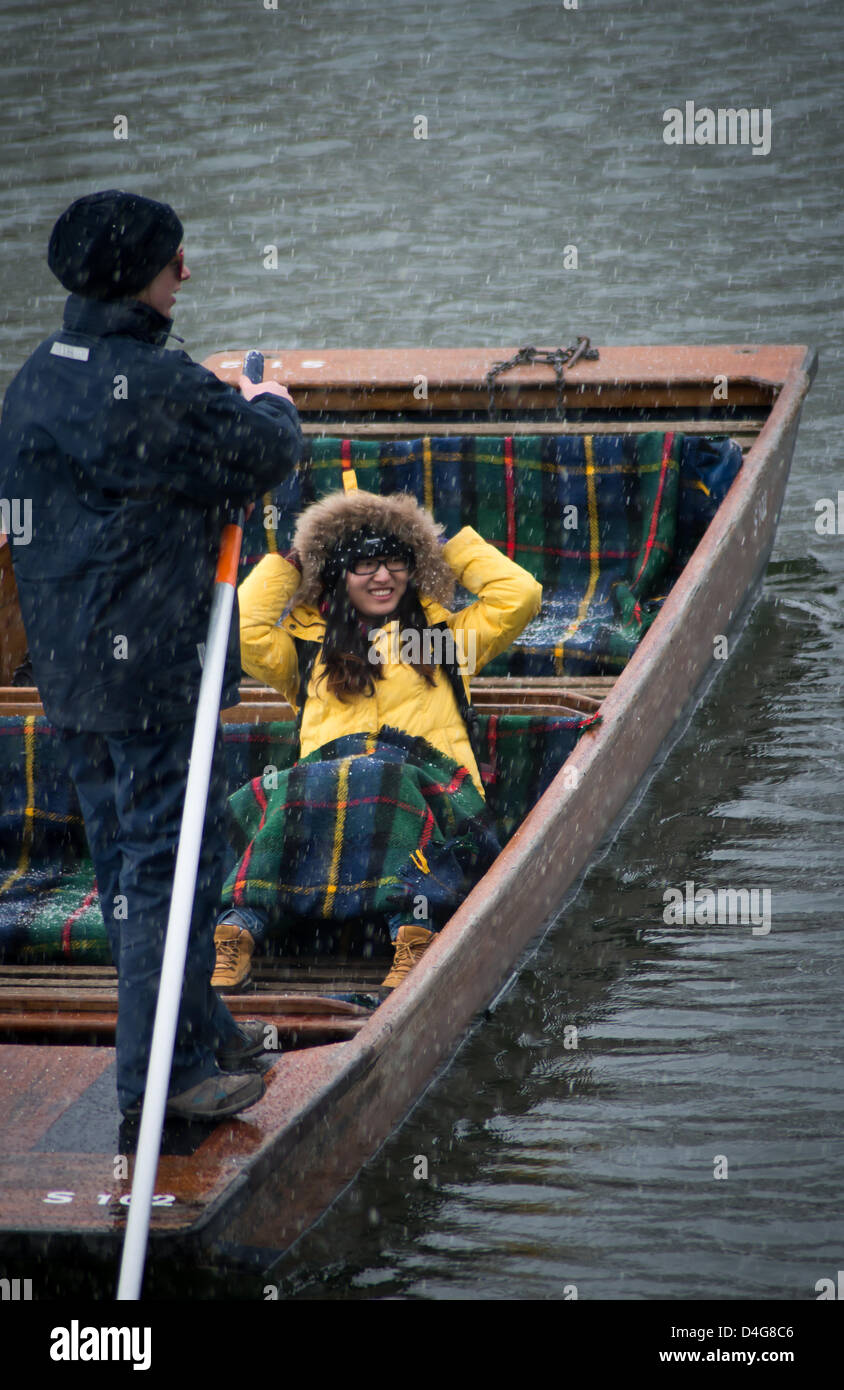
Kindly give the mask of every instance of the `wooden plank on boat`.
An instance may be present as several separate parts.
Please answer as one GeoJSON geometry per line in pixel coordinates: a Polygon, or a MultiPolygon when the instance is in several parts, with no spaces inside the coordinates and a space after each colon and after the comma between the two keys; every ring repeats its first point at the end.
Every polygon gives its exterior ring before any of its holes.
{"type": "Polygon", "coordinates": [[[27,645],[25,635],[18,618],[19,613],[17,590],[12,566],[11,547],[7,537],[0,531],[0,686],[11,681],[14,671],[24,661],[27,645]]]}
{"type": "Polygon", "coordinates": [[[540,717],[557,718],[572,718],[584,715],[583,711],[573,706],[560,703],[526,703],[519,707],[515,707],[511,704],[489,702],[480,707],[485,713],[498,715],[523,714],[540,717]]]}
{"type": "MultiPolygon", "coordinates": [[[[481,386],[493,365],[514,355],[518,348],[506,347],[338,349],[264,349],[266,379],[285,379],[291,390],[319,382],[322,387],[402,386],[421,372],[433,386],[481,386]]],[[[802,366],[808,349],[800,345],[740,344],[732,345],[600,345],[598,360],[580,359],[571,370],[571,378],[604,385],[659,385],[683,382],[705,385],[711,389],[716,378],[725,373],[730,382],[745,381],[768,386],[782,386],[790,373],[802,366]]],[[[509,370],[505,379],[524,384],[554,384],[554,370],[545,364],[524,364],[509,370]]],[[[242,368],[242,355],[231,351],[212,354],[205,363],[223,379],[236,382],[242,368]]]]}
{"type": "MultiPolygon", "coordinates": [[[[51,1039],[58,1043],[113,1041],[118,1007],[117,976],[113,967],[90,967],[80,975],[74,967],[0,966],[0,1037],[51,1039]]],[[[334,991],[382,994],[379,984],[385,969],[383,963],[374,966],[363,980],[356,961],[352,968],[353,984],[340,964],[330,971],[323,968],[320,978],[307,969],[299,969],[297,987],[288,989],[278,970],[257,982],[254,991],[225,997],[234,1017],[258,1017],[273,1025],[282,1048],[330,1044],[353,1037],[370,1015],[371,1009],[344,999],[327,998],[330,985],[334,991]]]]}
{"type": "MultiPolygon", "coordinates": [[[[315,417],[324,412],[346,416],[357,412],[366,415],[375,410],[393,414],[400,420],[424,420],[442,412],[488,414],[489,392],[486,386],[473,389],[469,387],[430,389],[428,401],[418,401],[414,395],[412,379],[401,389],[363,388],[358,391],[333,388],[291,386],[297,407],[302,412],[315,417]]],[[[713,411],[714,420],[724,420],[721,407],[712,404],[712,385],[695,384],[606,386],[578,383],[572,377],[563,391],[565,412],[598,411],[626,416],[647,411],[657,416],[664,411],[713,411]]],[[[539,388],[504,381],[495,387],[495,410],[524,416],[531,411],[553,416],[557,407],[557,393],[553,379],[539,388]]],[[[775,387],[747,384],[730,384],[731,405],[755,412],[772,404],[775,387]]],[[[499,420],[498,433],[506,432],[499,420]]]]}
{"type": "MultiPolygon", "coordinates": [[[[484,377],[495,364],[513,357],[518,348],[353,349],[317,351],[264,349],[265,377],[286,383],[301,410],[397,410],[407,414],[430,411],[435,406],[465,410],[470,403],[486,411],[489,393],[484,377]],[[412,389],[421,375],[427,380],[427,400],[415,400],[412,389]]],[[[717,405],[712,396],[716,377],[728,376],[731,404],[770,406],[791,372],[799,371],[808,350],[800,346],[739,344],[720,347],[660,346],[600,347],[598,361],[579,360],[566,376],[566,398],[568,405],[625,409],[717,405]]],[[[517,395],[519,408],[554,406],[557,382],[552,368],[541,364],[514,367],[497,379],[496,400],[504,405],[517,395]]],[[[215,353],[203,364],[223,379],[235,383],[242,367],[242,353],[215,353]]]]}
{"type": "MultiPolygon", "coordinates": [[[[18,1045],[0,1047],[0,1133],[2,1137],[3,1161],[16,1154],[32,1155],[28,1151],[70,1107],[74,1106],[89,1087],[94,1084],[114,1061],[113,1050],[78,1047],[67,1053],[63,1050],[18,1045]]],[[[17,1216],[22,1214],[14,1200],[11,1206],[17,1216]]]]}
{"type": "Polygon", "coordinates": [[[275,989],[288,994],[298,991],[313,994],[338,993],[364,993],[379,992],[382,979],[387,971],[390,955],[388,950],[385,955],[362,958],[355,956],[333,955],[280,957],[256,956],[253,960],[252,976],[259,994],[265,989],[275,989]]]}
{"type": "Polygon", "coordinates": [[[107,982],[113,986],[117,978],[117,973],[113,966],[91,965],[81,962],[73,965],[39,964],[18,964],[8,963],[0,964],[0,990],[6,982],[16,983],[25,980],[54,982],[59,979],[69,981],[82,981],[107,982]]]}
{"type": "MultiPolygon", "coordinates": [[[[75,985],[42,983],[34,986],[4,986],[0,992],[0,1006],[5,1016],[17,1009],[22,1018],[29,1012],[55,1012],[93,1013],[110,1010],[116,1018],[118,1000],[116,987],[108,986],[90,987],[75,985]]],[[[333,1000],[314,993],[291,996],[269,990],[252,994],[225,995],[232,1014],[244,1016],[257,1009],[261,1016],[283,1015],[290,1012],[323,1016],[366,1017],[369,1011],[346,1000],[333,1000]]]]}
{"type": "MultiPolygon", "coordinates": [[[[29,1034],[40,1038],[48,1037],[62,1043],[70,1039],[95,1038],[98,1044],[112,1041],[115,1035],[116,1013],[67,1009],[58,1013],[51,1009],[41,1011],[5,1012],[0,1005],[0,1035],[13,1035],[17,1040],[29,1034]]],[[[309,1014],[292,1009],[285,1013],[271,1012],[261,1008],[256,1015],[274,1027],[282,1047],[304,1044],[310,1046],[336,1042],[355,1036],[366,1021],[368,1015],[355,1018],[329,1014],[309,1014]]]]}
{"type": "MultiPolygon", "coordinates": [[[[132,1139],[121,1132],[114,1103],[114,1049],[71,1046],[47,1048],[21,1044],[0,1047],[0,1132],[4,1136],[0,1172],[0,1219],[4,1248],[39,1248],[39,1239],[89,1254],[99,1249],[110,1260],[123,1234],[133,1161],[132,1139]],[[113,1180],[115,1152],[129,1155],[129,1178],[113,1180]],[[59,1189],[71,1198],[54,1204],[48,1195],[59,1189]]],[[[173,1144],[165,1137],[156,1186],[163,1199],[152,1208],[152,1252],[159,1237],[191,1229],[214,1209],[227,1189],[242,1187],[241,1175],[256,1162],[261,1166],[268,1141],[300,1107],[305,1097],[331,1089],[351,1040],[284,1054],[268,1075],[271,1085],[265,1098],[244,1117],[212,1126],[172,1126],[173,1144]]],[[[304,1204],[312,1211],[317,1192],[304,1204]]]]}
{"type": "Polygon", "coordinates": [[[290,722],[295,718],[291,706],[285,701],[267,701],[266,703],[252,702],[237,705],[221,711],[221,723],[226,724],[262,724],[270,722],[290,722]]]}
{"type": "Polygon", "coordinates": [[[392,422],[349,420],[324,422],[302,421],[302,433],[308,437],[403,438],[418,436],[438,437],[469,435],[481,437],[506,435],[517,436],[572,436],[629,434],[675,431],[691,435],[733,437],[745,449],[750,447],[764,424],[766,417],[756,416],[752,418],[673,419],[568,421],[509,420],[471,421],[422,417],[408,421],[392,422]]]}
{"type": "Polygon", "coordinates": [[[519,713],[523,708],[541,704],[565,706],[577,711],[594,712],[600,708],[601,700],[582,692],[564,691],[558,694],[554,691],[540,688],[534,690],[527,688],[517,691],[491,688],[486,690],[473,692],[472,704],[481,712],[493,704],[497,707],[505,706],[510,712],[519,713]]]}
{"type": "MultiPolygon", "coordinates": [[[[532,706],[557,709],[584,710],[592,712],[600,707],[600,701],[582,694],[558,695],[547,690],[510,692],[503,690],[478,692],[473,698],[473,703],[480,712],[494,707],[498,713],[519,713],[532,706]]],[[[274,721],[292,719],[292,712],[289,706],[283,706],[269,700],[265,702],[253,701],[234,707],[223,714],[223,722],[261,724],[274,721]]]]}
{"type": "MultiPolygon", "coordinates": [[[[611,689],[617,677],[587,676],[583,677],[565,676],[500,676],[496,677],[476,677],[471,681],[472,691],[503,687],[514,689],[544,685],[563,691],[591,687],[605,692],[611,689]]],[[[241,685],[239,691],[241,703],[248,703],[255,700],[278,699],[278,694],[269,686],[252,683],[241,685]]],[[[0,687],[0,698],[20,699],[29,704],[40,702],[36,686],[14,687],[0,687]]]]}
{"type": "MultiPolygon", "coordinates": [[[[267,996],[282,996],[286,1010],[291,997],[316,1002],[315,1007],[325,1011],[327,994],[378,993],[387,967],[387,957],[368,959],[343,955],[295,956],[290,957],[259,955],[253,960],[252,987],[245,992],[234,995],[224,992],[233,1012],[247,1015],[256,1007],[264,1008],[267,996]]],[[[113,966],[80,964],[61,965],[19,964],[0,964],[0,1006],[4,1005],[9,990],[26,990],[33,998],[44,997],[39,991],[61,989],[62,995],[79,987],[97,991],[98,997],[109,991],[116,1001],[117,974],[113,966]]],[[[356,1015],[359,1007],[342,1000],[329,1000],[331,1012],[356,1015]]]]}
{"type": "MultiPolygon", "coordinates": [[[[616,677],[545,677],[489,678],[481,677],[471,681],[472,701],[482,710],[494,703],[497,712],[519,712],[522,706],[534,703],[555,706],[553,713],[559,713],[557,705],[573,707],[571,712],[594,709],[612,688],[616,677]]],[[[293,710],[286,700],[270,687],[253,684],[240,686],[240,703],[221,712],[221,721],[226,724],[255,724],[273,722],[291,722],[294,717],[293,710]]],[[[41,716],[44,712],[36,687],[7,687],[0,687],[0,716],[9,717],[41,716]]]]}

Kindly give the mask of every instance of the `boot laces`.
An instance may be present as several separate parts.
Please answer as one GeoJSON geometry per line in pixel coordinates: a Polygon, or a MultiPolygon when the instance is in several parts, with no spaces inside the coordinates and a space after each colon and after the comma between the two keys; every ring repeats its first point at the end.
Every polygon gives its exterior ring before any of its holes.
{"type": "Polygon", "coordinates": [[[403,941],[397,941],[395,947],[393,969],[411,968],[416,962],[416,957],[412,947],[403,941]]]}
{"type": "Polygon", "coordinates": [[[239,937],[227,938],[216,943],[216,948],[218,960],[218,966],[221,965],[227,968],[235,968],[238,962],[239,952],[239,937]]]}

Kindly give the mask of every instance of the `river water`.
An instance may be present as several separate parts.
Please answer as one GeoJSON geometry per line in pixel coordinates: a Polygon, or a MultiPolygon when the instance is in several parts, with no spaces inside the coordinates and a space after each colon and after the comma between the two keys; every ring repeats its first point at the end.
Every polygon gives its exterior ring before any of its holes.
{"type": "MultiPolygon", "coordinates": [[[[567,343],[582,331],[598,343],[802,342],[821,349],[820,373],[806,404],[772,565],[740,645],[615,840],[498,1005],[351,1188],[273,1272],[282,1294],[298,1298],[547,1299],[607,1299],[815,1299],[815,1283],[843,1268],[842,1042],[842,596],[844,534],[818,534],[816,503],[842,489],[841,56],[844,12],[836,2],[718,0],[694,11],[671,0],[481,3],[312,0],[307,7],[177,0],[136,10],[99,0],[5,3],[1,13],[4,304],[0,332],[0,388],[59,319],[64,295],[45,267],[44,250],[54,218],[73,197],[100,187],[125,186],[172,202],[182,216],[192,281],[180,294],[176,327],[194,357],[240,348],[567,343]],[[769,890],[772,927],[664,925],[663,891],[685,884],[769,890]],[[666,145],[663,112],[693,99],[698,105],[771,111],[771,147],[666,145]],[[565,269],[564,246],[577,246],[578,267],[565,269]],[[277,247],[277,269],[264,268],[268,245],[277,247]]],[[[262,1298],[265,1278],[240,1292],[262,1298]]]]}

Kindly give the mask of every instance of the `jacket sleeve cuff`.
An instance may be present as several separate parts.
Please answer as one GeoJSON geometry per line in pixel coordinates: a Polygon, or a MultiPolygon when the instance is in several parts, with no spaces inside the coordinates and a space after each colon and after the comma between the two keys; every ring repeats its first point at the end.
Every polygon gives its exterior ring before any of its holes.
{"type": "Polygon", "coordinates": [[[541,587],[529,572],[481,537],[471,526],[464,526],[443,548],[442,554],[458,581],[471,592],[478,594],[491,581],[520,579],[527,590],[533,590],[536,597],[537,610],[541,601],[541,587]]]}
{"type": "Polygon", "coordinates": [[[238,598],[242,622],[274,625],[299,586],[301,575],[297,567],[280,554],[270,553],[263,557],[239,587],[238,598]]]}

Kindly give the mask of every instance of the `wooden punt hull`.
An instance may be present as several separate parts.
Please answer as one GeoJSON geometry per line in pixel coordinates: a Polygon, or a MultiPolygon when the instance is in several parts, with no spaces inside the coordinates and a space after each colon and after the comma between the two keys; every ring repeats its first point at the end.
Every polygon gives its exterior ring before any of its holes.
{"type": "MultiPolygon", "coordinates": [[[[222,1124],[161,1160],[151,1231],[151,1258],[190,1258],[215,1249],[258,1261],[285,1250],[315,1220],[398,1123],[449,1056],[476,1016],[511,977],[515,962],[558,910],[693,706],[712,673],[715,637],[735,632],[757,590],[773,544],[802,404],[815,370],[815,357],[804,348],[767,348],[757,381],[766,416],[738,477],[643,643],[602,701],[602,721],[585,732],[562,770],[406,982],[344,1040],[289,1053],[269,1073],[267,1095],[243,1119],[222,1124]]],[[[121,1152],[109,1070],[114,1056],[108,1048],[16,1046],[0,1047],[0,1118],[5,1135],[0,1158],[0,1252],[7,1256],[49,1251],[55,1262],[84,1252],[110,1258],[117,1251],[130,1181],[114,1175],[114,1156],[121,1152]],[[112,1110],[105,1106],[106,1085],[111,1085],[112,1110]],[[74,1126],[87,1125],[84,1144],[74,1126]]],[[[625,357],[626,380],[636,379],[634,352],[654,408],[693,381],[700,401],[732,349],[661,349],[602,349],[625,357]]],[[[619,402],[625,393],[611,362],[603,364],[605,389],[619,402]]],[[[577,365],[596,392],[594,363],[577,365]]],[[[577,681],[553,683],[577,694],[577,681]]],[[[286,373],[297,395],[296,373],[286,373]]],[[[750,409],[760,400],[748,389],[750,409]]]]}

